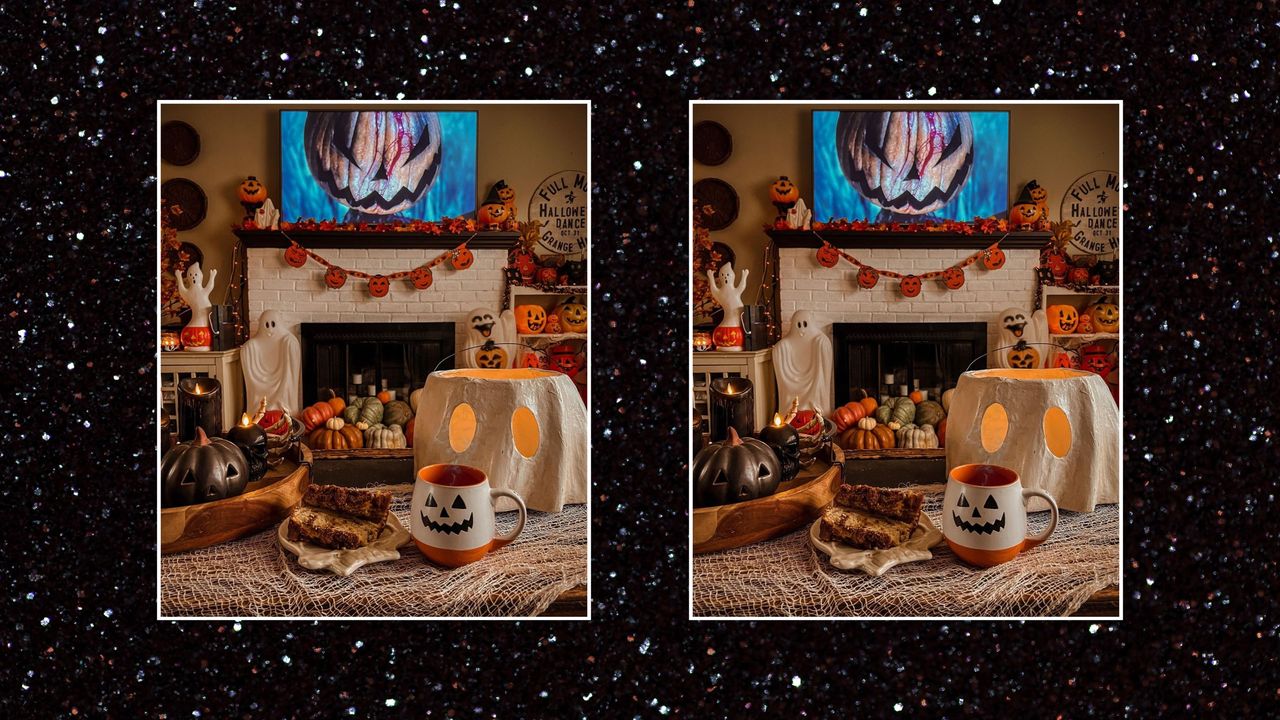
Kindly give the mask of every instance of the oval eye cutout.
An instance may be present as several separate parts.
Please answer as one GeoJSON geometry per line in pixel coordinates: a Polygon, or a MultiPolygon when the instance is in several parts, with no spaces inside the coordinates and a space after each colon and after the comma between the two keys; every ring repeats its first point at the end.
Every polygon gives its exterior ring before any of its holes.
{"type": "Polygon", "coordinates": [[[1046,411],[1043,421],[1044,436],[1047,447],[1052,454],[1060,458],[1068,454],[1072,444],[1072,436],[1070,422],[1065,412],[1060,407],[1051,407],[1046,411]]]}
{"type": "Polygon", "coordinates": [[[983,448],[989,453],[993,453],[1000,449],[1006,437],[1008,430],[1008,417],[1005,408],[999,403],[992,403],[983,414],[981,424],[981,440],[983,448]]]}
{"type": "Polygon", "coordinates": [[[467,403],[462,403],[455,407],[451,415],[449,425],[449,442],[451,447],[455,452],[460,453],[470,447],[476,431],[476,417],[472,408],[467,403]]]}
{"type": "Polygon", "coordinates": [[[518,452],[525,458],[532,458],[537,452],[540,442],[538,422],[531,410],[526,407],[520,407],[513,413],[511,427],[514,444],[518,452]]]}

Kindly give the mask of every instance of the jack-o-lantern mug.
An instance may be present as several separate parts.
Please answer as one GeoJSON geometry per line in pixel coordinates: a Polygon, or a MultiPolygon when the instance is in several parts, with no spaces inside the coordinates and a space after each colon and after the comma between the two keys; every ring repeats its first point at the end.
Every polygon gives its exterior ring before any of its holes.
{"type": "Polygon", "coordinates": [[[944,499],[942,523],[944,536],[951,550],[965,562],[981,567],[989,567],[1011,560],[1019,553],[1043,543],[1055,529],[1058,521],[1058,510],[1055,498],[1040,489],[1023,489],[1017,472],[1001,466],[981,464],[967,464],[954,467],[949,474],[944,499]],[[1051,514],[1049,525],[1039,536],[1027,536],[1027,513],[1023,502],[1027,496],[1038,496],[1049,502],[1051,514]]]}
{"type": "Polygon", "coordinates": [[[527,516],[526,504],[517,493],[506,489],[492,489],[485,473],[474,467],[450,464],[432,464],[418,470],[411,506],[411,534],[418,549],[432,562],[446,567],[455,568],[479,560],[487,553],[511,543],[523,530],[527,516]],[[519,519],[514,530],[504,535],[496,535],[494,497],[507,496],[518,504],[519,519]]]}

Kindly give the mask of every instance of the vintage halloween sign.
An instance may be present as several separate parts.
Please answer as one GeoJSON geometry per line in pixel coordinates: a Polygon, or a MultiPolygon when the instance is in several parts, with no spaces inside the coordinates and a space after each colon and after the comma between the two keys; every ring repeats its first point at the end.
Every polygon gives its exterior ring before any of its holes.
{"type": "Polygon", "coordinates": [[[1118,173],[1111,171],[1094,171],[1075,180],[1063,196],[1059,218],[1073,222],[1073,231],[1069,243],[1082,254],[1106,255],[1117,253],[1119,249],[1120,201],[1120,182],[1118,173]]]}
{"type": "Polygon", "coordinates": [[[587,181],[586,173],[582,171],[561,171],[546,178],[531,194],[527,218],[541,223],[541,232],[538,238],[538,243],[552,255],[580,255],[585,253],[587,248],[588,226],[587,202],[590,190],[587,181]]]}

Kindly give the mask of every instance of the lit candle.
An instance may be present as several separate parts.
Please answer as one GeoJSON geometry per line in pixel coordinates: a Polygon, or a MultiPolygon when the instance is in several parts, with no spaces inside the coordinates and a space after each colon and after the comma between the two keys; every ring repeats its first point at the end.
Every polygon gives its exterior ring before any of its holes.
{"type": "Polygon", "coordinates": [[[371,397],[376,396],[377,392],[376,386],[372,384],[367,385],[366,392],[367,396],[371,397]]]}
{"type": "Polygon", "coordinates": [[[693,335],[693,347],[695,351],[701,352],[713,349],[713,343],[710,333],[700,332],[693,335]]]}
{"type": "Polygon", "coordinates": [[[728,377],[713,379],[710,386],[709,411],[709,438],[712,443],[724,440],[728,435],[728,429],[731,425],[743,438],[755,435],[753,388],[750,379],[739,377],[728,377]]]}
{"type": "Polygon", "coordinates": [[[181,349],[180,335],[175,332],[164,332],[161,336],[161,350],[168,352],[176,351],[181,349]]]}
{"type": "Polygon", "coordinates": [[[197,426],[203,428],[207,435],[216,436],[222,433],[221,387],[219,381],[213,378],[187,378],[180,381],[178,387],[178,420],[179,442],[186,442],[195,438],[197,426]]]}
{"type": "Polygon", "coordinates": [[[241,422],[227,432],[227,439],[240,448],[248,461],[249,469],[249,483],[258,480],[265,474],[267,467],[267,435],[264,429],[253,422],[248,414],[242,414],[241,422]]]}
{"type": "Polygon", "coordinates": [[[894,374],[890,373],[884,375],[884,384],[888,386],[894,385],[895,378],[894,374]]]}
{"type": "Polygon", "coordinates": [[[760,440],[770,446],[778,457],[783,470],[782,482],[787,482],[794,478],[799,470],[799,435],[796,429],[784,422],[781,416],[775,413],[772,423],[760,431],[760,440]]]}
{"type": "Polygon", "coordinates": [[[352,384],[357,386],[363,383],[363,375],[358,373],[357,374],[353,374],[352,379],[352,384]]]}

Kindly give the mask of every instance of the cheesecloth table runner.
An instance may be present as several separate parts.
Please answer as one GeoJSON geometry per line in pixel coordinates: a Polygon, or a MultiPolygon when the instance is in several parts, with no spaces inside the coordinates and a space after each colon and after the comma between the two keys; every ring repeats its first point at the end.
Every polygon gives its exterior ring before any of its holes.
{"type": "MultiPolygon", "coordinates": [[[[161,556],[161,614],[166,617],[189,616],[246,617],[534,616],[546,610],[561,593],[587,583],[587,506],[572,505],[557,513],[529,512],[526,527],[513,543],[491,553],[481,560],[451,571],[429,563],[412,543],[400,549],[400,560],[368,564],[346,577],[300,567],[295,556],[279,546],[276,526],[240,540],[190,552],[161,556]]],[[[408,529],[412,484],[384,486],[394,494],[391,510],[408,529]]],[[[509,512],[497,516],[498,533],[514,529],[517,513],[509,512]]]]}
{"type": "MultiPolygon", "coordinates": [[[[776,539],[722,552],[693,556],[693,615],[702,616],[916,617],[921,616],[1067,616],[1079,608],[1092,593],[1119,583],[1119,505],[1100,505],[1091,513],[1062,512],[1056,530],[1043,545],[1019,554],[1014,560],[983,570],[960,563],[944,542],[931,550],[934,559],[895,566],[880,577],[832,568],[827,555],[811,547],[808,526],[776,539]]],[[[944,485],[916,487],[926,493],[924,512],[940,527],[944,485]]],[[[1048,512],[1029,515],[1029,533],[1038,534],[1048,524],[1048,512]]]]}

